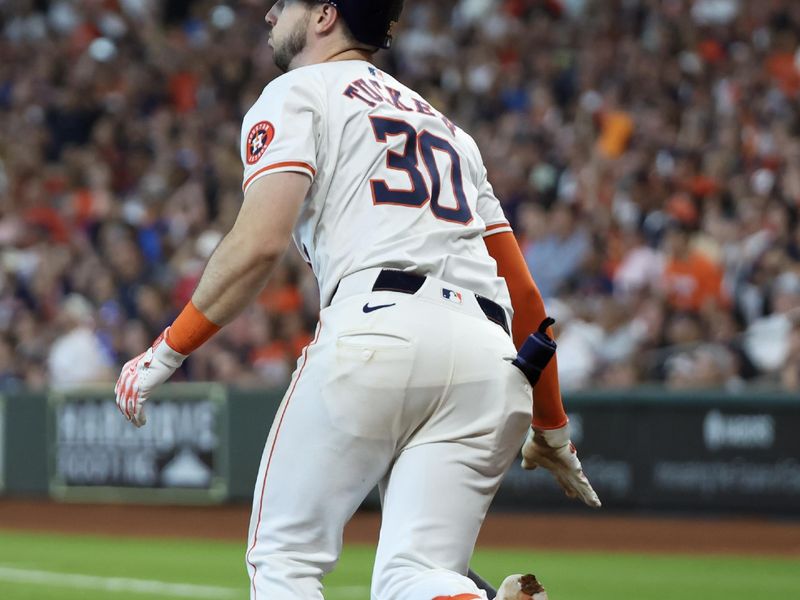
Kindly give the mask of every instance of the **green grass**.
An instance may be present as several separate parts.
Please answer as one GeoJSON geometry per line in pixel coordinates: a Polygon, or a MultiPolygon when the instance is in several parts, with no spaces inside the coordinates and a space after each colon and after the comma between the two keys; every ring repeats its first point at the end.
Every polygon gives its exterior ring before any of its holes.
{"type": "MultiPolygon", "coordinates": [[[[0,532],[0,600],[172,600],[181,596],[167,593],[143,593],[130,591],[130,583],[122,583],[127,591],[96,588],[112,577],[214,587],[204,588],[207,598],[247,599],[248,584],[243,561],[243,544],[192,540],[145,540],[0,532]],[[68,577],[66,586],[53,574],[93,576],[97,579],[68,577]],[[45,577],[47,583],[29,581],[45,577]]],[[[549,552],[527,552],[485,549],[476,553],[472,566],[490,581],[498,582],[509,573],[533,570],[546,585],[552,600],[791,600],[800,598],[800,560],[748,557],[677,556],[549,552]]],[[[338,569],[326,579],[326,600],[367,600],[372,550],[365,547],[347,547],[338,569]]]]}

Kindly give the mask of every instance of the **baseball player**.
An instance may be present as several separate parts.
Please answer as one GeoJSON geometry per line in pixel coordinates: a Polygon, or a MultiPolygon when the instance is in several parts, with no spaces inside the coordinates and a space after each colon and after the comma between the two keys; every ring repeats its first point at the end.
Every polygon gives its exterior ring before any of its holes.
{"type": "MultiPolygon", "coordinates": [[[[571,445],[554,363],[547,368],[537,388],[532,416],[532,386],[512,363],[517,348],[545,317],[543,304],[490,183],[474,140],[424,98],[369,62],[376,50],[390,47],[392,29],[402,12],[402,0],[280,0],[266,14],[275,63],[287,73],[271,82],[244,119],[241,144],[244,199],[237,221],[211,257],[190,303],[145,353],[126,363],[116,387],[117,406],[135,426],[145,425],[144,401],[198,347],[234,318],[257,296],[292,238],[319,280],[322,310],[314,339],[303,351],[267,439],[257,479],[246,556],[253,600],[322,599],[322,577],[333,569],[341,551],[343,528],[370,490],[380,485],[383,517],[372,582],[373,600],[462,600],[488,598],[466,574],[478,532],[494,494],[529,429],[523,450],[525,468],[543,467],[552,471],[569,496],[600,506],[571,445]]],[[[501,586],[498,599],[530,598],[539,591],[515,575],[501,586]]]]}

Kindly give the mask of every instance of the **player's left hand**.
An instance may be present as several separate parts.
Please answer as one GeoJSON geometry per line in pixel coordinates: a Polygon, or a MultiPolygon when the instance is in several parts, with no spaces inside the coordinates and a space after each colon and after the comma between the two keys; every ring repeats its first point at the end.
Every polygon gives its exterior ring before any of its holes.
{"type": "Polygon", "coordinates": [[[144,404],[154,389],[165,382],[181,365],[187,357],[173,350],[166,341],[167,328],[155,341],[147,351],[131,360],[124,365],[115,387],[116,403],[123,415],[137,427],[145,426],[147,420],[144,411],[144,404]]]}
{"type": "Polygon", "coordinates": [[[543,467],[552,473],[568,497],[573,498],[578,498],[591,507],[601,507],[601,502],[584,473],[574,445],[570,442],[568,424],[561,428],[553,430],[530,429],[522,450],[522,468],[532,470],[538,467],[543,467]]]}

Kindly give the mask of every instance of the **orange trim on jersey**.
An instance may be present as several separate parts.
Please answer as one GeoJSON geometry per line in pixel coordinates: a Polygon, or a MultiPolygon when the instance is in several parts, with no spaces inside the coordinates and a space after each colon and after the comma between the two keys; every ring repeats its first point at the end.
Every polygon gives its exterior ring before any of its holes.
{"type": "Polygon", "coordinates": [[[502,223],[500,223],[487,226],[486,229],[487,232],[506,227],[510,227],[510,224],[506,222],[502,223]]]}
{"type": "MultiPolygon", "coordinates": [[[[506,280],[514,312],[512,331],[515,345],[518,349],[531,333],[535,332],[547,315],[541,295],[533,279],[512,231],[507,231],[483,238],[488,251],[497,264],[498,275],[506,280]]],[[[561,398],[556,357],[553,357],[536,386],[533,400],[534,404],[533,426],[543,429],[554,429],[564,426],[568,421],[561,398]]],[[[547,332],[552,336],[552,331],[547,332]]]]}
{"type": "Polygon", "coordinates": [[[511,231],[510,224],[506,222],[507,223],[500,223],[487,226],[483,234],[484,237],[487,237],[491,235],[495,235],[496,233],[500,233],[504,230],[511,231]]]}
{"type": "Polygon", "coordinates": [[[316,169],[307,163],[299,161],[288,161],[277,163],[261,168],[248,178],[243,185],[243,190],[245,191],[253,180],[265,172],[278,169],[294,167],[298,168],[302,168],[310,172],[312,176],[316,176],[316,169]]]}

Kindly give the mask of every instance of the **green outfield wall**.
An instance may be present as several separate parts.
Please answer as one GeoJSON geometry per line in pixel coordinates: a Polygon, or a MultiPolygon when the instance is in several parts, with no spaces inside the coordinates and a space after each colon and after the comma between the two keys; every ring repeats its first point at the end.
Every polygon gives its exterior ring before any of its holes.
{"type": "MultiPolygon", "coordinates": [[[[280,403],[281,391],[237,390],[215,384],[168,385],[148,403],[148,426],[138,430],[129,425],[118,412],[110,389],[102,388],[67,394],[12,394],[0,397],[0,494],[49,497],[67,501],[183,503],[249,502],[265,438],[280,403]]],[[[673,393],[646,389],[615,393],[579,393],[566,397],[573,435],[585,468],[606,507],[625,509],[729,511],[759,514],[800,514],[800,396],[774,393],[673,393]]],[[[522,509],[565,507],[563,496],[545,471],[525,472],[516,463],[508,474],[496,500],[496,507],[522,509]]]]}

